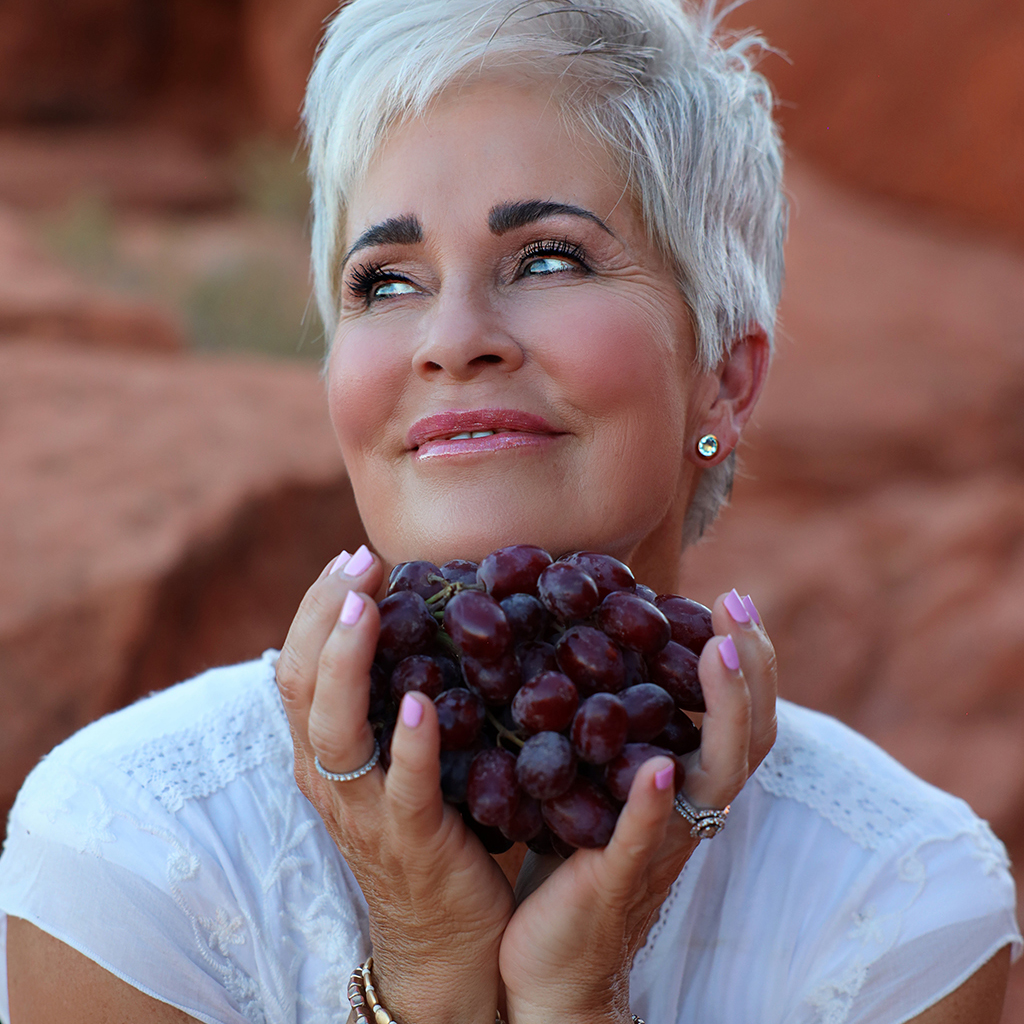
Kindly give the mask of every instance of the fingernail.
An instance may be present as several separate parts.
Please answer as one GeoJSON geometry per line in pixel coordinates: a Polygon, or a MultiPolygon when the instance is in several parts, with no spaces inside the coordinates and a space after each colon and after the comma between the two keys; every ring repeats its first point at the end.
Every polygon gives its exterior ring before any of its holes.
{"type": "Polygon", "coordinates": [[[401,706],[401,716],[403,724],[410,729],[417,727],[422,719],[423,715],[423,705],[408,693],[403,698],[401,706]]]}
{"type": "Polygon", "coordinates": [[[334,560],[331,564],[328,574],[328,576],[342,569],[352,557],[347,551],[342,551],[334,560]]]}
{"type": "Polygon", "coordinates": [[[740,664],[738,654],[732,637],[727,635],[718,645],[718,652],[725,667],[731,671],[735,672],[739,670],[740,664]]]}
{"type": "Polygon", "coordinates": [[[355,591],[350,591],[345,598],[340,615],[340,623],[346,626],[352,626],[357,622],[365,605],[364,599],[358,595],[355,591]]]}
{"type": "Polygon", "coordinates": [[[747,624],[750,620],[750,616],[740,596],[734,588],[724,599],[724,604],[731,617],[739,624],[747,624]]]}
{"type": "Polygon", "coordinates": [[[666,790],[671,786],[674,779],[674,765],[668,765],[654,774],[655,783],[657,790],[666,790]]]}
{"type": "Polygon", "coordinates": [[[742,598],[742,602],[750,617],[757,625],[761,625],[761,618],[749,594],[742,598]]]}
{"type": "Polygon", "coordinates": [[[366,545],[362,545],[352,557],[344,568],[345,575],[353,578],[362,574],[372,565],[373,557],[366,545]]]}

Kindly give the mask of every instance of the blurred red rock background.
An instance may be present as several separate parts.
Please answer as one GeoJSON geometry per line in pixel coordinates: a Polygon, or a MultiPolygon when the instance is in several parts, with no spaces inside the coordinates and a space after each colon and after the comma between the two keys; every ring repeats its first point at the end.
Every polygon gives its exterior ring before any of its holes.
{"type": "MultiPolygon", "coordinates": [[[[5,813],[26,771],[52,745],[94,717],[210,665],[251,656],[281,642],[304,587],[339,548],[360,543],[362,531],[326,416],[316,363],[321,331],[308,301],[304,186],[295,130],[304,80],[329,2],[319,0],[71,0],[59,5],[10,0],[0,7],[0,606],[0,812],[5,813]]],[[[926,778],[970,800],[1024,865],[1024,80],[1024,8],[1012,0],[882,3],[877,0],[752,0],[730,24],[756,24],[781,52],[761,65],[776,85],[790,162],[793,215],[778,357],[746,451],[733,502],[709,540],[689,553],[681,589],[705,600],[734,585],[754,594],[778,648],[783,695],[847,720],[926,778]]],[[[1024,1021],[1024,968],[1016,967],[1003,1021],[1024,1021]]]]}

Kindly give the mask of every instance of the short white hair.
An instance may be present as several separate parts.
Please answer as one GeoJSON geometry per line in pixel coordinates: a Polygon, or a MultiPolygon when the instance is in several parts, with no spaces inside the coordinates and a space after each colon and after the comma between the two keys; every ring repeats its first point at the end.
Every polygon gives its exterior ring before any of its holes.
{"type": "MultiPolygon", "coordinates": [[[[782,188],[782,146],[772,114],[771,86],[752,66],[765,44],[757,34],[723,35],[713,1],[697,6],[684,0],[352,0],[330,21],[311,73],[303,112],[309,148],[313,201],[312,258],[316,295],[328,340],[334,336],[340,305],[340,270],[349,197],[393,125],[422,114],[448,86],[500,70],[558,79],[566,119],[600,139],[618,162],[653,240],[674,263],[680,288],[691,312],[701,369],[716,367],[734,341],[759,327],[771,342],[782,283],[787,207],[782,188]]],[[[730,494],[735,454],[704,473],[687,518],[686,541],[698,538],[730,494]]]]}

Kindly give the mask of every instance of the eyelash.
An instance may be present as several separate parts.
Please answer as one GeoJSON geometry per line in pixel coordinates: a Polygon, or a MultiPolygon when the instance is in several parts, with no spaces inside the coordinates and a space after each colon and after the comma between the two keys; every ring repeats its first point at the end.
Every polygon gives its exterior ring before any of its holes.
{"type": "MultiPolygon", "coordinates": [[[[347,288],[351,296],[367,306],[374,300],[373,290],[378,284],[396,281],[411,283],[401,275],[386,271],[380,263],[368,263],[355,266],[350,273],[347,288]]],[[[582,269],[589,270],[586,254],[583,247],[566,239],[552,239],[528,243],[524,248],[518,260],[518,270],[521,274],[530,261],[545,257],[560,257],[570,259],[579,264],[582,269]]]]}

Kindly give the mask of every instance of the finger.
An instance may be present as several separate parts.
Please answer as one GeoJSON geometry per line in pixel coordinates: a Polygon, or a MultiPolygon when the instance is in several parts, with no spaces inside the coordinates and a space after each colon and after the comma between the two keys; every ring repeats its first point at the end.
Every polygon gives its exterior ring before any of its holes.
{"type": "Polygon", "coordinates": [[[440,735],[435,704],[424,694],[413,691],[405,694],[400,705],[391,746],[391,759],[385,782],[385,797],[395,825],[404,842],[411,844],[434,837],[442,825],[443,803],[440,788],[440,735]]]}
{"type": "Polygon", "coordinates": [[[627,801],[620,814],[611,839],[605,848],[602,860],[605,877],[602,881],[602,889],[613,898],[626,898],[635,891],[638,880],[647,869],[662,846],[672,816],[675,791],[675,764],[670,758],[658,755],[648,760],[638,769],[631,785],[627,801]]]}
{"type": "Polygon", "coordinates": [[[382,566],[363,545],[349,560],[336,559],[306,593],[294,618],[278,659],[276,673],[279,691],[293,734],[303,747],[308,748],[307,721],[317,681],[317,670],[322,650],[337,622],[347,593],[354,588],[370,594],[375,593],[381,582],[382,566]],[[362,570],[352,577],[347,571],[362,570]]]}
{"type": "Polygon", "coordinates": [[[694,806],[705,808],[720,808],[730,801],[744,785],[749,774],[749,754],[752,714],[750,693],[740,665],[735,643],[730,636],[714,636],[704,647],[697,667],[707,709],[702,724],[701,746],[686,759],[687,773],[684,792],[694,806]]]}
{"type": "MultiPolygon", "coordinates": [[[[321,651],[316,674],[316,684],[308,715],[307,732],[309,747],[326,770],[337,773],[356,771],[369,760],[374,750],[374,737],[368,718],[370,675],[379,629],[379,614],[375,603],[364,593],[353,590],[346,595],[336,623],[321,651]]],[[[348,793],[354,789],[353,783],[343,783],[348,793]]]]}
{"type": "Polygon", "coordinates": [[[749,595],[742,596],[734,589],[731,593],[723,595],[714,603],[713,622],[716,633],[732,635],[751,697],[751,770],[760,762],[774,743],[776,731],[777,674],[775,652],[764,628],[759,614],[749,595]]]}

